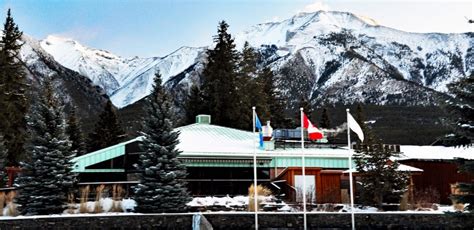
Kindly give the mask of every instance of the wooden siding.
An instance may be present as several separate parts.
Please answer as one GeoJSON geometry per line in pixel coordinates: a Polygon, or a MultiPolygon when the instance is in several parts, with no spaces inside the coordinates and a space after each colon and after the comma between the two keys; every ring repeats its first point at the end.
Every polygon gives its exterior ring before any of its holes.
{"type": "MultiPolygon", "coordinates": [[[[327,171],[323,170],[320,168],[306,168],[305,173],[307,175],[315,175],[316,195],[316,203],[333,203],[341,201],[340,178],[342,174],[342,171],[337,171],[333,170],[327,171]]],[[[288,186],[284,189],[287,195],[288,193],[287,200],[291,202],[294,202],[296,198],[296,193],[294,189],[291,188],[295,186],[294,179],[296,175],[302,175],[302,171],[301,168],[295,168],[288,168],[276,179],[285,180],[288,186]]]]}
{"type": "Polygon", "coordinates": [[[464,173],[458,173],[458,168],[455,162],[451,161],[432,161],[410,160],[406,160],[401,163],[408,165],[419,168],[424,170],[421,175],[413,175],[413,179],[415,191],[425,190],[430,188],[434,189],[439,192],[440,198],[440,202],[444,204],[451,204],[451,200],[449,198],[451,191],[450,184],[453,184],[457,182],[470,182],[474,181],[474,177],[464,173]]]}
{"type": "Polygon", "coordinates": [[[321,191],[320,190],[321,195],[319,201],[318,199],[318,203],[340,203],[341,201],[341,186],[340,188],[341,180],[341,172],[338,173],[334,172],[328,173],[324,173],[324,171],[321,172],[321,177],[320,184],[318,183],[319,186],[321,191]]]}

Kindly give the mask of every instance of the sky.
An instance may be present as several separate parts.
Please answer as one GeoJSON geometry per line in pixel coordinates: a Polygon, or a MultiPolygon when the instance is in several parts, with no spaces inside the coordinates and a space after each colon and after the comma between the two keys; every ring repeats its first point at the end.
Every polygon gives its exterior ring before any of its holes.
{"type": "Polygon", "coordinates": [[[333,11],[346,11],[374,19],[378,24],[410,32],[437,32],[448,33],[473,32],[473,24],[467,23],[467,18],[473,19],[473,1],[455,0],[439,0],[435,1],[417,0],[334,0],[327,1],[301,0],[0,0],[0,19],[4,20],[7,9],[11,8],[13,17],[21,31],[37,39],[43,39],[50,35],[56,35],[71,38],[87,46],[105,50],[126,57],[138,56],[143,57],[164,56],[183,46],[206,46],[212,44],[212,36],[216,34],[218,22],[224,20],[229,24],[231,33],[237,33],[256,24],[272,21],[279,21],[290,18],[300,12],[313,12],[318,10],[333,11]]]}

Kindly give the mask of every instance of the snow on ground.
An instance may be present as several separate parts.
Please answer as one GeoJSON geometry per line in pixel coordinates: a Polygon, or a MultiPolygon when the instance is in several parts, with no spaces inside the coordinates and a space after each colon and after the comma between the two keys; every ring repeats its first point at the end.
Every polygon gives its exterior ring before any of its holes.
{"type": "MultiPolygon", "coordinates": [[[[87,209],[90,213],[79,213],[80,204],[75,204],[72,213],[67,208],[62,214],[27,216],[7,216],[8,212],[7,206],[3,210],[3,216],[0,216],[0,220],[18,219],[53,218],[78,217],[109,216],[145,215],[144,214],[132,212],[137,205],[135,201],[129,198],[119,201],[124,211],[122,212],[111,212],[113,201],[111,198],[102,198],[99,202],[102,208],[102,213],[93,213],[95,205],[95,201],[90,201],[86,203],[87,209]]],[[[232,208],[241,207],[245,211],[249,201],[248,196],[238,196],[232,197],[228,196],[222,197],[196,197],[186,205],[190,207],[206,207],[217,206],[230,208],[230,211],[215,211],[207,210],[206,213],[215,213],[223,214],[227,213],[246,214],[254,212],[242,211],[238,211],[232,208]]],[[[355,205],[354,213],[407,214],[441,214],[449,212],[457,212],[453,206],[443,205],[436,205],[437,209],[425,209],[422,211],[417,210],[397,211],[379,211],[375,207],[355,205]]],[[[274,196],[265,196],[261,201],[261,207],[269,206],[278,207],[272,211],[258,211],[264,213],[285,213],[302,214],[301,206],[288,204],[282,201],[277,201],[274,196]]],[[[347,204],[321,204],[313,206],[312,210],[309,210],[308,213],[347,213],[351,212],[351,207],[347,204]],[[333,207],[333,211],[327,211],[327,207],[333,207]]],[[[196,214],[193,212],[188,213],[161,213],[165,215],[187,215],[196,214]]]]}

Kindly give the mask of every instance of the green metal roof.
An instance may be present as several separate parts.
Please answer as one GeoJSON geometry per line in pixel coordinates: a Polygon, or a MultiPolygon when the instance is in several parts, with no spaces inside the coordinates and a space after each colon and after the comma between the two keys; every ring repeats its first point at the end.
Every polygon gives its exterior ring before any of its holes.
{"type": "MultiPolygon", "coordinates": [[[[74,161],[73,172],[110,172],[118,169],[86,169],[86,167],[105,161],[121,156],[125,154],[125,146],[130,143],[137,141],[141,141],[144,137],[137,137],[137,138],[124,142],[102,149],[77,157],[73,158],[72,161],[73,163],[74,161]]],[[[121,173],[125,170],[121,169],[121,173]]]]}
{"type": "MultiPolygon", "coordinates": [[[[255,151],[259,162],[258,167],[301,167],[301,149],[296,148],[292,149],[278,149],[274,151],[256,150],[258,135],[251,132],[203,123],[197,123],[174,129],[180,132],[180,142],[177,147],[182,152],[180,156],[188,167],[252,167],[253,163],[253,152],[255,151]],[[241,160],[234,160],[237,158],[241,160]]],[[[141,141],[144,137],[139,137],[125,142],[78,157],[73,159],[74,165],[74,172],[110,172],[109,168],[102,171],[98,169],[86,169],[86,167],[121,156],[125,154],[125,145],[135,141],[141,141]]],[[[347,168],[348,164],[347,153],[347,149],[342,149],[317,148],[313,149],[305,149],[306,159],[306,167],[339,168],[347,168]]]]}

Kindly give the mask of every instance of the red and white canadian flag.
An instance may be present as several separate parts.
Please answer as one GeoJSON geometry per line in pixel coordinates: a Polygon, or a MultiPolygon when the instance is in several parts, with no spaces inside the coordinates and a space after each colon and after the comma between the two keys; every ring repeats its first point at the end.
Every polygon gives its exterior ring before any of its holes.
{"type": "Polygon", "coordinates": [[[308,133],[308,136],[310,140],[315,140],[324,138],[323,137],[323,132],[316,127],[315,127],[307,117],[305,113],[303,111],[303,128],[307,129],[308,133]]]}

